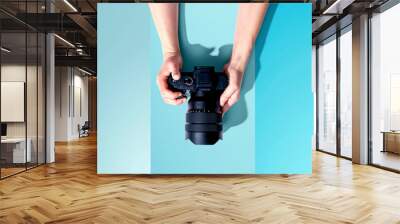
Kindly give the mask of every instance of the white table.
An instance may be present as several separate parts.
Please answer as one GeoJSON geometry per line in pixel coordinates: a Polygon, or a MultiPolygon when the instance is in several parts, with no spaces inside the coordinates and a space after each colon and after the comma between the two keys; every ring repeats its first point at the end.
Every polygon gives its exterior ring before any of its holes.
{"type": "Polygon", "coordinates": [[[31,143],[32,143],[30,138],[24,139],[26,138],[4,138],[6,139],[1,139],[1,144],[4,145],[13,145],[13,163],[20,163],[31,162],[31,143]],[[26,152],[25,149],[25,141],[26,139],[28,144],[27,143],[26,152]]]}

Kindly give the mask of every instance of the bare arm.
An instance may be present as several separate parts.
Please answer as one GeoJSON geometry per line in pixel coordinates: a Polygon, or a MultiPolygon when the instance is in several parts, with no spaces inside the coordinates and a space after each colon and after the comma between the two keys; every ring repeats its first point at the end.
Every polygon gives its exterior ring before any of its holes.
{"type": "Polygon", "coordinates": [[[160,92],[160,93],[163,98],[164,102],[174,105],[182,104],[186,100],[183,98],[178,100],[177,98],[182,95],[180,92],[174,92],[169,89],[167,80],[169,75],[172,74],[173,78],[178,80],[180,77],[180,69],[182,65],[182,60],[179,47],[178,30],[178,23],[179,7],[178,3],[149,3],[149,7],[161,42],[163,54],[164,61],[157,78],[157,82],[160,92]]]}
{"type": "Polygon", "coordinates": [[[226,66],[226,71],[229,77],[229,85],[222,95],[220,101],[221,107],[222,105],[225,113],[234,104],[240,99],[240,89],[243,76],[246,67],[259,31],[262,24],[268,7],[268,3],[242,3],[239,7],[238,13],[232,53],[230,61],[226,66]]]}
{"type": "Polygon", "coordinates": [[[179,7],[178,3],[149,3],[149,7],[151,11],[153,19],[161,41],[164,57],[166,53],[167,54],[175,53],[179,53],[178,29],[178,17],[179,12],[178,7],[179,7]]]}

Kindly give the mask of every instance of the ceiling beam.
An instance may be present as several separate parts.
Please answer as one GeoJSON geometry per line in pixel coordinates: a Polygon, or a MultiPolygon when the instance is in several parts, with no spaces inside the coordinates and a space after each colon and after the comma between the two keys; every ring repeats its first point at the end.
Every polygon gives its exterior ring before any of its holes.
{"type": "Polygon", "coordinates": [[[96,57],[88,56],[55,56],[55,65],[58,66],[72,66],[87,67],[94,71],[96,71],[97,66],[97,62],[96,57]]]}
{"type": "Polygon", "coordinates": [[[83,29],[87,35],[93,39],[95,39],[97,35],[97,30],[90,24],[86,18],[79,14],[68,14],[67,16],[83,29]]]}

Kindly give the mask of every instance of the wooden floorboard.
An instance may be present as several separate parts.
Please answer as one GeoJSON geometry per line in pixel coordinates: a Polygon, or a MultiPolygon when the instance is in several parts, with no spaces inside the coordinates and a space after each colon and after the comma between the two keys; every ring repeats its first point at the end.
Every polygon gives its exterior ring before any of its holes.
{"type": "Polygon", "coordinates": [[[78,141],[56,144],[56,163],[42,166],[0,181],[0,223],[214,223],[374,223],[400,223],[400,175],[369,166],[354,165],[349,161],[318,152],[313,153],[313,175],[160,175],[156,176],[144,175],[96,175],[96,137],[89,137],[78,141]]]}

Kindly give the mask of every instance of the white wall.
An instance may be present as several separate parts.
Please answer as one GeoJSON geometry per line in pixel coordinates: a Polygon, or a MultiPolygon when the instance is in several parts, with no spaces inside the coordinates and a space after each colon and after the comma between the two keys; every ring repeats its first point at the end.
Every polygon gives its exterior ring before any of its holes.
{"type": "MultiPolygon", "coordinates": [[[[33,77],[36,77],[36,66],[29,66],[25,67],[25,65],[13,64],[7,64],[1,66],[1,81],[6,82],[11,81],[26,82],[25,77],[27,72],[28,83],[29,87],[36,86],[36,81],[33,77]]],[[[37,117],[36,113],[32,113],[32,111],[36,111],[37,105],[36,92],[36,88],[27,88],[27,104],[28,134],[29,138],[29,134],[35,132],[36,136],[36,121],[37,117]],[[32,128],[32,131],[29,129],[32,128]]],[[[25,137],[25,122],[7,122],[7,133],[8,137],[25,137]]],[[[2,108],[3,111],[7,108],[2,108]]]]}
{"type": "Polygon", "coordinates": [[[1,122],[24,122],[25,120],[24,116],[25,98],[25,82],[7,82],[1,81],[1,108],[6,108],[3,110],[1,110],[1,122]]]}
{"type": "Polygon", "coordinates": [[[82,73],[79,73],[79,75],[74,74],[74,93],[75,95],[73,96],[74,102],[74,107],[72,108],[71,131],[71,135],[75,138],[79,138],[78,125],[83,125],[85,121],[88,121],[88,77],[86,76],[81,76],[82,73]]]}
{"type": "Polygon", "coordinates": [[[69,68],[65,67],[56,67],[55,70],[55,141],[67,141],[69,137],[68,135],[69,131],[68,116],[69,118],[69,86],[71,82],[70,79],[70,72],[69,68]]]}
{"type": "Polygon", "coordinates": [[[83,125],[88,119],[88,77],[75,68],[69,67],[56,67],[55,100],[55,121],[56,125],[55,129],[55,141],[67,141],[79,138],[78,125],[83,125]]]}
{"type": "MultiPolygon", "coordinates": [[[[15,81],[22,82],[26,82],[25,77],[26,73],[26,69],[25,64],[23,65],[15,64],[1,65],[1,80],[2,82],[15,81]]],[[[10,137],[25,137],[25,123],[23,122],[10,122],[12,123],[7,123],[7,136],[10,137]]],[[[33,67],[32,66],[28,66],[28,74],[32,74],[29,71],[33,69],[33,67]]],[[[1,110],[6,110],[6,108],[1,108],[1,110]]]]}

